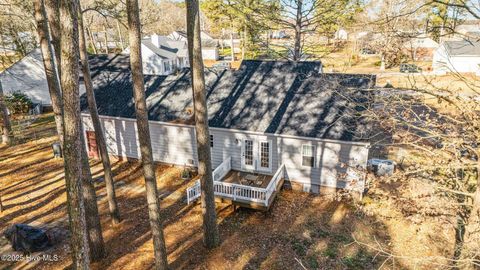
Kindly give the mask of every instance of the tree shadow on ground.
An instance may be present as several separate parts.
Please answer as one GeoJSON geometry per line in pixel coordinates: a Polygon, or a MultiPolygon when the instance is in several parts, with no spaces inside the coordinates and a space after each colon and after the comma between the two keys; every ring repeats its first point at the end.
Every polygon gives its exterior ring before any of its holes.
{"type": "MultiPolygon", "coordinates": [[[[241,208],[234,213],[231,208],[223,208],[219,215],[219,226],[222,242],[219,247],[210,252],[205,249],[201,239],[201,235],[197,235],[198,240],[185,245],[177,243],[181,250],[169,250],[170,254],[179,254],[169,263],[173,269],[186,269],[199,268],[214,269],[303,269],[302,264],[308,269],[369,269],[376,268],[384,262],[385,258],[369,251],[365,248],[355,244],[352,235],[363,238],[367,241],[375,239],[384,243],[389,241],[387,230],[382,230],[382,223],[373,217],[368,217],[356,212],[349,202],[330,201],[325,198],[291,191],[283,191],[287,194],[281,194],[267,215],[253,210],[241,208]]],[[[198,214],[200,206],[197,205],[192,214],[198,214]]],[[[397,262],[396,266],[402,267],[401,263],[397,262]]]]}

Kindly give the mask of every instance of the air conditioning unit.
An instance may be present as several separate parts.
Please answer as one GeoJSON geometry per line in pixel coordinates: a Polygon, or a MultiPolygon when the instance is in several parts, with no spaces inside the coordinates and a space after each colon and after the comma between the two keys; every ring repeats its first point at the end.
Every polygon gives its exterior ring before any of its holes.
{"type": "Polygon", "coordinates": [[[379,176],[383,176],[387,175],[388,176],[393,174],[395,166],[395,162],[391,160],[375,159],[369,159],[367,163],[367,167],[369,171],[373,172],[375,175],[379,176]]]}
{"type": "Polygon", "coordinates": [[[308,192],[308,193],[312,192],[312,189],[310,184],[303,184],[303,192],[308,192]]]}

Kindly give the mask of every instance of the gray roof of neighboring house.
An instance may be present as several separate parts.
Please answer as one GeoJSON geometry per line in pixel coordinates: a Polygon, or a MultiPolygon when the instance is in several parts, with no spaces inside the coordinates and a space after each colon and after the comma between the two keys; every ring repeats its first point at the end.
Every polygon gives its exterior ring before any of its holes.
{"type": "MultiPolygon", "coordinates": [[[[215,48],[218,46],[218,42],[216,40],[209,38],[208,39],[202,38],[202,47],[205,48],[215,48]]],[[[188,36],[186,32],[182,30],[177,30],[176,33],[186,39],[188,39],[188,36]]],[[[207,36],[209,35],[202,31],[202,34],[207,35],[207,36]]]]}
{"type": "MultiPolygon", "coordinates": [[[[224,70],[220,71],[210,70],[206,72],[207,99],[209,114],[209,126],[216,127],[279,134],[351,141],[361,141],[370,130],[367,120],[361,113],[363,105],[370,100],[368,91],[359,91],[375,84],[375,75],[320,74],[321,62],[305,62],[255,61],[243,61],[239,70],[224,70]]],[[[149,120],[192,124],[192,96],[190,78],[190,72],[187,70],[176,75],[166,76],[145,75],[145,81],[149,120]]],[[[92,64],[97,105],[100,115],[129,118],[135,118],[135,111],[132,93],[132,86],[128,63],[128,56],[115,56],[116,59],[99,59],[98,63],[106,62],[105,66],[92,64]]],[[[82,97],[82,110],[86,111],[86,101],[82,97]]]]}
{"type": "Polygon", "coordinates": [[[171,48],[161,44],[161,46],[159,47],[155,46],[151,41],[150,39],[143,39],[141,43],[153,52],[164,59],[171,59],[176,57],[178,49],[174,48],[171,48]]]}
{"type": "Polygon", "coordinates": [[[202,40],[202,48],[216,48],[218,45],[216,40],[210,39],[206,39],[208,40],[202,40]]]}
{"type": "Polygon", "coordinates": [[[444,45],[447,51],[450,56],[480,56],[480,41],[460,40],[462,41],[446,41],[445,40],[444,45]]]}
{"type": "Polygon", "coordinates": [[[160,44],[160,47],[155,46],[152,42],[150,38],[143,39],[142,42],[144,45],[156,54],[165,59],[169,59],[177,57],[188,57],[188,48],[185,41],[173,40],[167,37],[163,36],[157,36],[158,40],[160,44]]]}
{"type": "Polygon", "coordinates": [[[185,38],[189,37],[188,36],[186,31],[180,30],[176,30],[175,32],[179,35],[185,38]]]}
{"type": "Polygon", "coordinates": [[[34,103],[41,103],[45,105],[50,105],[51,103],[43,63],[43,57],[40,49],[36,48],[30,52],[24,57],[16,62],[6,69],[0,72],[0,78],[3,88],[4,94],[8,94],[17,91],[25,93],[34,103]]]}

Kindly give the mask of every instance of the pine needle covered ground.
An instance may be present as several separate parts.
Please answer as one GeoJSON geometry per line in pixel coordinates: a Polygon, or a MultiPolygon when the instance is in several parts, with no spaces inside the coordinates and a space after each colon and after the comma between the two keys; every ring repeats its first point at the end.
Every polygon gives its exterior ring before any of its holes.
{"type": "MultiPolygon", "coordinates": [[[[185,189],[196,180],[185,182],[180,179],[181,168],[158,164],[157,169],[159,191],[163,216],[165,220],[165,233],[169,263],[172,269],[369,269],[382,267],[387,268],[431,268],[434,261],[440,269],[445,262],[441,257],[450,257],[453,249],[454,227],[446,225],[435,219],[415,222],[405,217],[395,204],[383,197],[366,197],[361,204],[286,190],[280,193],[269,213],[263,213],[246,209],[233,210],[229,204],[217,204],[218,221],[222,241],[221,246],[209,252],[202,246],[201,208],[199,204],[186,205],[185,189]]],[[[25,223],[45,228],[54,239],[56,246],[44,252],[32,254],[31,260],[45,254],[56,255],[59,259],[28,261],[24,260],[14,261],[4,255],[19,254],[12,251],[7,241],[2,237],[0,241],[0,269],[63,269],[71,264],[69,253],[65,187],[62,160],[52,158],[51,144],[56,140],[52,115],[43,115],[31,125],[22,130],[23,141],[12,147],[0,146],[0,191],[5,209],[0,215],[0,233],[14,223],[25,223]]],[[[91,167],[97,191],[104,235],[108,256],[100,262],[93,264],[93,269],[150,269],[153,265],[153,252],[143,185],[142,169],[137,161],[112,159],[112,167],[115,177],[119,206],[123,220],[121,224],[112,227],[108,217],[108,207],[100,162],[92,160],[91,167]]],[[[386,195],[403,196],[397,192],[386,195]]]]}

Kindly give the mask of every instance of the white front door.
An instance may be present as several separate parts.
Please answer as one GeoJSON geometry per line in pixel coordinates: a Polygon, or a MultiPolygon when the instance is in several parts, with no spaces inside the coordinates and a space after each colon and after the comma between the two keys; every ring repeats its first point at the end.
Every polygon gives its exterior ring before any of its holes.
{"type": "Polygon", "coordinates": [[[245,139],[243,140],[242,151],[242,165],[243,169],[252,171],[255,170],[255,164],[254,145],[254,141],[250,139],[245,139]]]}

